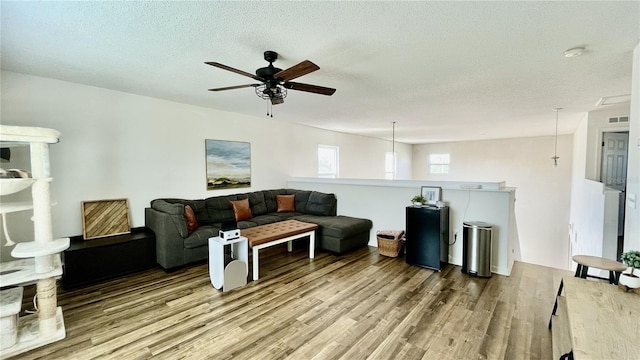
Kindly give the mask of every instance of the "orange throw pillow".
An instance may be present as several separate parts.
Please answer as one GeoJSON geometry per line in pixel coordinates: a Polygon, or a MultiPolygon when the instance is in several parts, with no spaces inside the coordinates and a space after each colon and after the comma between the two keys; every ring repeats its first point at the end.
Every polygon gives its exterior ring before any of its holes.
{"type": "Polygon", "coordinates": [[[248,220],[252,218],[251,210],[249,206],[249,199],[242,199],[244,200],[230,201],[232,205],[236,221],[248,220]]]}
{"type": "Polygon", "coordinates": [[[188,233],[191,234],[198,226],[197,219],[193,210],[189,205],[185,205],[184,212],[184,214],[187,226],[188,233]]]}
{"type": "Polygon", "coordinates": [[[295,195],[276,195],[277,208],[277,212],[291,212],[295,211],[295,195]]]}

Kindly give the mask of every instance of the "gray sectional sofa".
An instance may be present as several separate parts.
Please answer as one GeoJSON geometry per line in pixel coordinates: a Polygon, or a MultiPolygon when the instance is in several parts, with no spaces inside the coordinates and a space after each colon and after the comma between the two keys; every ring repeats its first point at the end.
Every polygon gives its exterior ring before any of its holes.
{"type": "Polygon", "coordinates": [[[206,199],[192,200],[169,198],[152,200],[149,208],[145,208],[145,225],[155,232],[156,240],[156,250],[157,262],[166,270],[203,260],[208,258],[208,238],[217,236],[223,222],[236,220],[231,201],[248,199],[252,218],[237,222],[240,229],[291,219],[318,224],[319,228],[316,234],[316,247],[340,254],[368,244],[369,234],[372,224],[372,220],[336,215],[337,201],[335,195],[313,191],[286,189],[277,189],[230,195],[211,197],[206,199]],[[295,211],[289,212],[277,212],[276,195],[294,195],[295,211]],[[185,205],[189,205],[196,217],[198,227],[189,232],[185,218],[185,205]]]}

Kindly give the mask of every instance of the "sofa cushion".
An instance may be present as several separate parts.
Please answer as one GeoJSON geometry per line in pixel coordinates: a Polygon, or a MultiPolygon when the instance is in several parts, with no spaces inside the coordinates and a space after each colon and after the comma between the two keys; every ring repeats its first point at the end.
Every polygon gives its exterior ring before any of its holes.
{"type": "Polygon", "coordinates": [[[236,221],[248,220],[252,218],[252,214],[249,205],[249,199],[243,199],[241,200],[231,201],[231,203],[236,221]]]}
{"type": "Polygon", "coordinates": [[[237,225],[238,229],[246,229],[248,228],[257,226],[258,224],[253,221],[256,218],[251,218],[253,219],[238,222],[237,225]]]}
{"type": "Polygon", "coordinates": [[[170,215],[184,215],[184,205],[181,203],[172,203],[168,201],[161,199],[156,199],[151,202],[151,207],[155,210],[166,213],[170,215]]]}
{"type": "Polygon", "coordinates": [[[274,214],[263,214],[265,215],[261,215],[253,217],[250,221],[256,225],[253,226],[263,225],[277,222],[282,220],[284,219],[274,214]]]}
{"type": "Polygon", "coordinates": [[[312,215],[331,216],[336,214],[336,198],[334,194],[329,194],[312,191],[309,197],[305,212],[312,215]]]}
{"type": "Polygon", "coordinates": [[[193,232],[198,226],[198,224],[197,219],[193,210],[190,206],[191,205],[185,205],[184,208],[184,214],[187,225],[187,229],[189,234],[193,232]]]}
{"type": "Polygon", "coordinates": [[[295,195],[277,195],[276,197],[277,207],[277,211],[278,213],[285,212],[291,212],[295,211],[295,195]]]}
{"type": "Polygon", "coordinates": [[[296,210],[302,212],[306,212],[307,205],[309,197],[312,191],[302,190],[288,189],[286,194],[290,194],[295,195],[295,206],[296,210]]]}
{"type": "Polygon", "coordinates": [[[186,238],[184,240],[184,248],[191,249],[204,246],[208,246],[208,239],[219,235],[219,228],[213,226],[207,225],[205,226],[200,226],[195,230],[186,238]]]}
{"type": "Polygon", "coordinates": [[[279,220],[280,221],[291,219],[298,216],[303,215],[305,214],[300,212],[294,211],[296,212],[288,212],[274,213],[270,213],[269,215],[277,217],[279,220]]]}
{"type": "Polygon", "coordinates": [[[220,223],[226,221],[235,220],[233,209],[230,201],[234,201],[238,199],[237,195],[229,195],[227,196],[220,196],[207,198],[205,201],[206,205],[206,209],[211,223],[220,223]]]}
{"type": "Polygon", "coordinates": [[[265,200],[263,191],[256,191],[258,192],[248,193],[248,197],[252,214],[256,216],[268,213],[267,206],[265,200]]]}

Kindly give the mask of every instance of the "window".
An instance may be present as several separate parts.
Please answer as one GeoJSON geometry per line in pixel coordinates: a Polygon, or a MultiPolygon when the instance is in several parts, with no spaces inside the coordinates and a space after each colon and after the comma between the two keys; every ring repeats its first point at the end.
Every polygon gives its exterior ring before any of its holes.
{"type": "Polygon", "coordinates": [[[385,179],[391,179],[391,180],[395,179],[396,175],[396,153],[394,152],[386,152],[385,155],[385,179]]]}
{"type": "Polygon", "coordinates": [[[339,150],[337,146],[318,145],[318,176],[322,178],[338,178],[339,158],[339,150]]]}
{"type": "Polygon", "coordinates": [[[449,170],[450,154],[429,154],[429,174],[448,174],[449,170]]]}

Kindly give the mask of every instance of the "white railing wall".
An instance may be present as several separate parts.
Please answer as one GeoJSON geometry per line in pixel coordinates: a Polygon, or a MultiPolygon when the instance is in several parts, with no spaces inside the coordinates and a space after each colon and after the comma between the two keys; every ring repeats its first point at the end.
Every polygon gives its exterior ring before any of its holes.
{"type": "Polygon", "coordinates": [[[405,208],[411,205],[410,198],[420,193],[421,186],[442,186],[442,199],[450,208],[450,235],[449,264],[462,265],[463,221],[483,221],[493,225],[492,272],[508,276],[515,260],[519,260],[519,247],[514,212],[515,188],[504,188],[504,183],[474,183],[482,189],[467,189],[468,183],[403,180],[334,179],[302,178],[293,178],[288,181],[288,188],[312,190],[336,194],[338,201],[338,214],[371,219],[373,223],[369,245],[377,247],[376,230],[398,230],[405,229],[405,208]]]}

